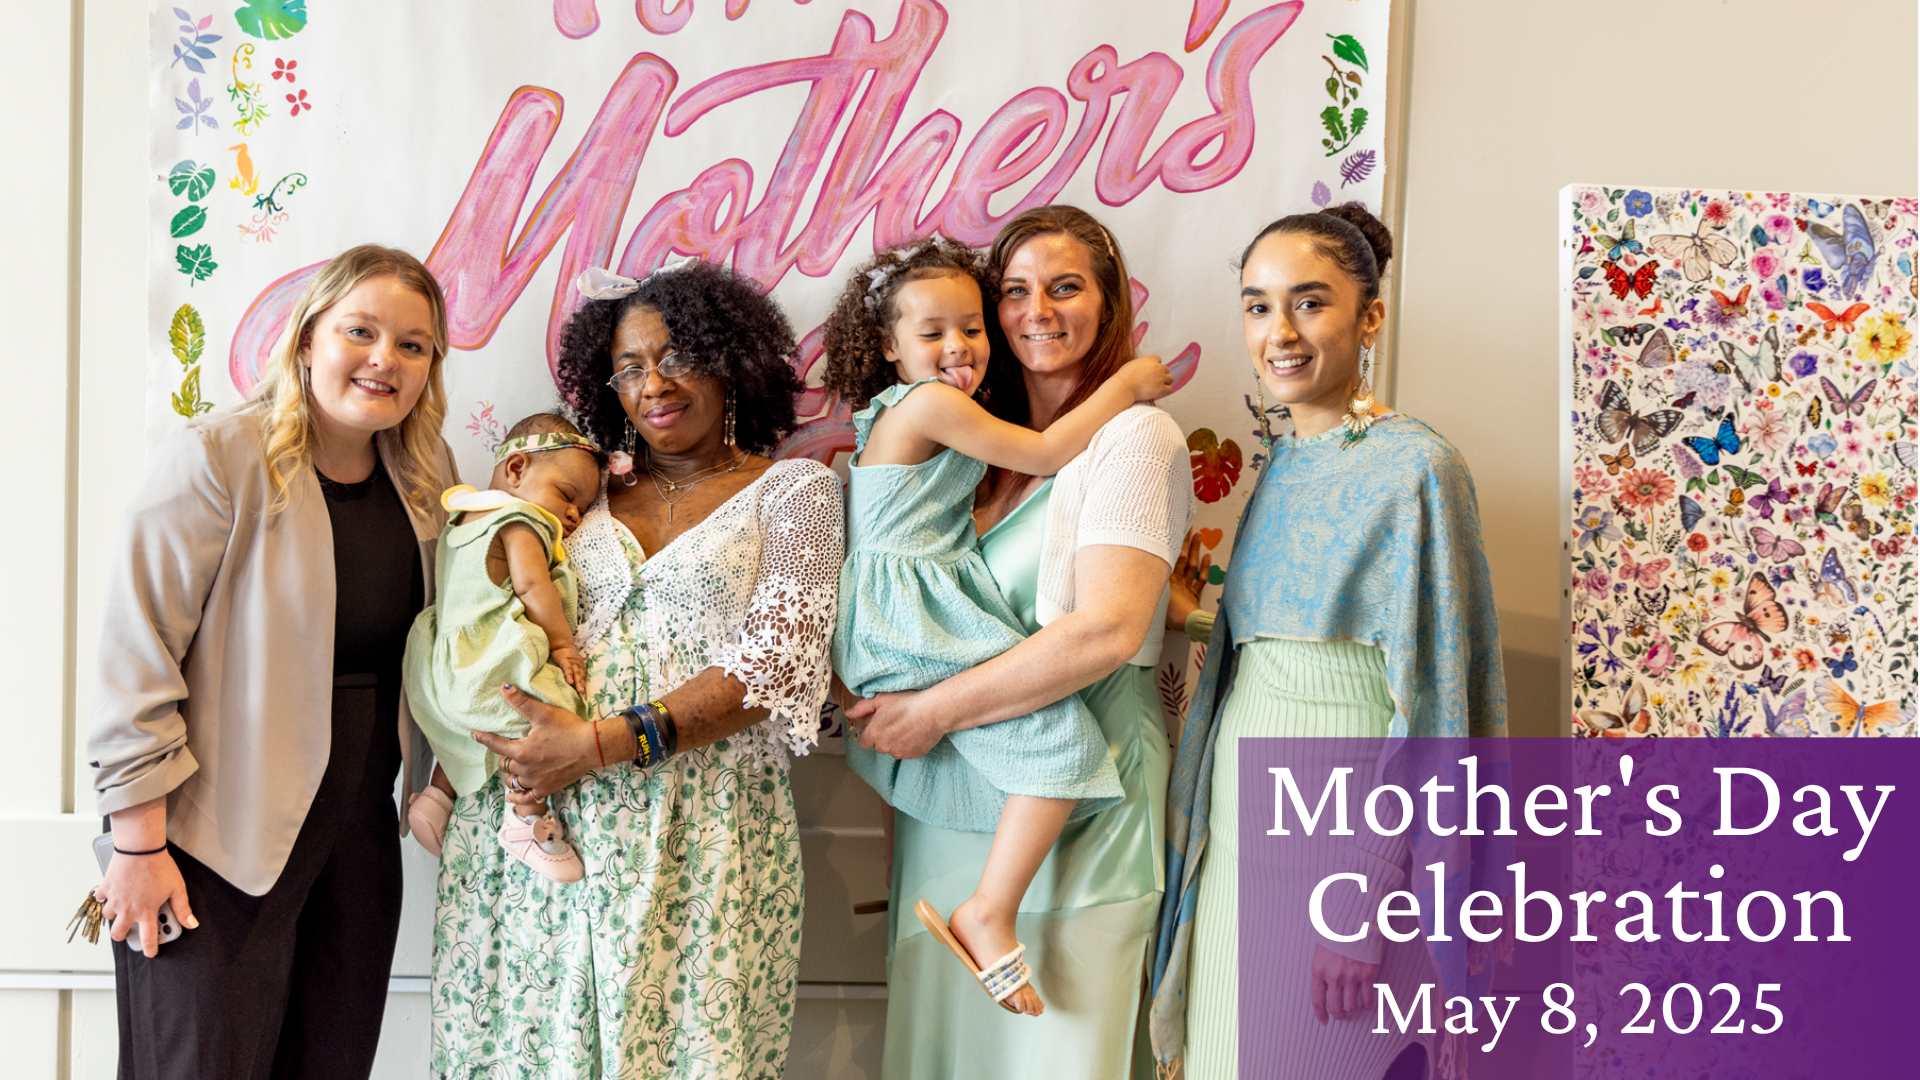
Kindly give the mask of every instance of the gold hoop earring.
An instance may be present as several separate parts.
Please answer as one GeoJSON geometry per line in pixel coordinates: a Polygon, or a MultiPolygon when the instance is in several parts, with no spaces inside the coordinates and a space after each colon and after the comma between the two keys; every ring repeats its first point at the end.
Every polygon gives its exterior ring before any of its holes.
{"type": "Polygon", "coordinates": [[[1360,350],[1359,373],[1360,377],[1348,406],[1348,413],[1343,422],[1346,429],[1342,449],[1349,447],[1365,438],[1368,430],[1376,419],[1373,412],[1377,404],[1372,391],[1373,358],[1374,350],[1372,345],[1363,345],[1360,350]]]}

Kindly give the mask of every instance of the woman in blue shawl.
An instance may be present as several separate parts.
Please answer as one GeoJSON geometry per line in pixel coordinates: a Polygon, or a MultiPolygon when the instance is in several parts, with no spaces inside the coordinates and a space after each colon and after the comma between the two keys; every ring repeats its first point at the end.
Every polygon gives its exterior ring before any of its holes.
{"type": "MultiPolygon", "coordinates": [[[[1241,298],[1246,341],[1261,396],[1287,408],[1293,435],[1269,442],[1270,457],[1238,528],[1223,600],[1174,766],[1168,801],[1168,882],[1154,967],[1151,1035],[1164,1071],[1181,1062],[1190,1080],[1239,1075],[1238,741],[1243,737],[1328,737],[1308,768],[1353,767],[1359,791],[1389,781],[1414,789],[1426,775],[1453,776],[1459,743],[1423,742],[1422,737],[1497,736],[1505,732],[1505,697],[1497,625],[1471,478],[1459,452],[1425,424],[1387,409],[1371,396],[1371,350],[1386,318],[1378,283],[1393,246],[1387,228],[1358,203],[1274,221],[1242,253],[1241,298]]],[[[1480,887],[1511,894],[1493,875],[1510,860],[1481,841],[1432,834],[1418,818],[1406,832],[1290,849],[1285,873],[1309,882],[1339,871],[1366,873],[1369,891],[1329,905],[1328,928],[1360,940],[1340,941],[1314,933],[1304,920],[1284,934],[1286,962],[1261,990],[1262,1046],[1282,1048],[1256,1065],[1258,1076],[1368,1079],[1425,1075],[1422,1052],[1433,1053],[1438,1077],[1465,1077],[1464,1036],[1374,1035],[1373,984],[1386,983],[1407,1003],[1422,983],[1436,982],[1434,1002],[1485,992],[1493,946],[1467,941],[1384,941],[1377,925],[1358,935],[1380,896],[1404,887],[1422,898],[1422,922],[1432,930],[1435,873],[1409,869],[1443,862],[1447,896],[1457,899],[1480,887]]],[[[1196,612],[1186,626],[1197,637],[1210,620],[1196,612]]]]}

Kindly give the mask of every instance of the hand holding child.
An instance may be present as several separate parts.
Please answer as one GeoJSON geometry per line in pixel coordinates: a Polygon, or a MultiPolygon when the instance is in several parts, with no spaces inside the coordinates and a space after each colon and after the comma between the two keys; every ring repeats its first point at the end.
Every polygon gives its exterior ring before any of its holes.
{"type": "Polygon", "coordinates": [[[1121,368],[1116,376],[1133,390],[1135,402],[1151,402],[1169,395],[1173,390],[1173,377],[1171,371],[1157,356],[1149,355],[1135,358],[1121,368]]]}
{"type": "Polygon", "coordinates": [[[589,696],[584,658],[577,648],[569,643],[550,647],[550,661],[560,668],[568,684],[584,698],[589,696]]]}

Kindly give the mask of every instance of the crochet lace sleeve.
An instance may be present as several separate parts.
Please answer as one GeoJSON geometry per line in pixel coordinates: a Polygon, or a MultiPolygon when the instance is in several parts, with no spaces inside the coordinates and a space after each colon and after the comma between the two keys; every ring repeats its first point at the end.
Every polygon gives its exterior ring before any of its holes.
{"type": "Polygon", "coordinates": [[[1119,545],[1147,551],[1173,565],[1194,515],[1187,450],[1177,423],[1161,409],[1137,406],[1125,412],[1100,433],[1094,454],[1090,454],[1084,499],[1077,531],[1076,547],[1119,545]]]}
{"type": "Polygon", "coordinates": [[[764,723],[774,740],[797,754],[806,754],[817,737],[820,711],[830,688],[829,654],[844,547],[844,512],[839,478],[819,463],[795,461],[781,464],[788,471],[762,501],[759,512],[762,532],[760,563],[749,606],[732,640],[720,648],[713,663],[746,685],[745,706],[769,708],[771,715],[764,723]]]}

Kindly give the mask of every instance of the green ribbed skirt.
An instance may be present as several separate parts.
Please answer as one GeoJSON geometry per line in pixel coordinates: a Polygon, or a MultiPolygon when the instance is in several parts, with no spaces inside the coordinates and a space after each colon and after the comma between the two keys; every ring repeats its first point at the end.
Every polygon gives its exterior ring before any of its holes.
{"type": "MultiPolygon", "coordinates": [[[[1194,921],[1185,1075],[1190,1080],[1209,1080],[1239,1076],[1238,1039],[1240,1004],[1238,842],[1239,739],[1252,737],[1385,738],[1394,714],[1383,653],[1377,647],[1350,641],[1314,642],[1258,638],[1240,646],[1237,671],[1219,722],[1212,779],[1211,824],[1194,921]]],[[[1280,979],[1265,981],[1251,1007],[1287,1032],[1281,1061],[1260,1063],[1260,1077],[1354,1080],[1377,1080],[1398,1054],[1419,1036],[1372,1035],[1373,1013],[1321,1026],[1311,1013],[1308,969],[1318,938],[1300,917],[1298,934],[1288,942],[1280,979]]],[[[1401,943],[1385,942],[1380,979],[1395,986],[1397,999],[1405,1001],[1432,972],[1421,942],[1401,943]]],[[[1311,773],[1350,765],[1361,778],[1373,776],[1377,762],[1363,744],[1328,742],[1328,760],[1303,763],[1311,773]]],[[[1300,845],[1301,863],[1287,874],[1310,883],[1338,870],[1339,842],[1300,845]]]]}

